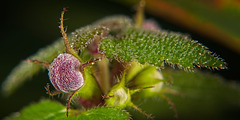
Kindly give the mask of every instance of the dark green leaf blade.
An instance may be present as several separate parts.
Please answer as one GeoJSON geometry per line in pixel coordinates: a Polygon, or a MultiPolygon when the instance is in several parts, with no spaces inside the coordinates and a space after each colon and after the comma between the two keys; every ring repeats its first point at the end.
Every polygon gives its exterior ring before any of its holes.
{"type": "MultiPolygon", "coordinates": [[[[33,104],[23,109],[18,116],[13,116],[8,119],[13,120],[23,120],[21,119],[28,120],[33,120],[31,119],[38,120],[53,120],[66,119],[66,107],[56,102],[48,100],[43,100],[38,103],[34,104],[33,104]]],[[[71,116],[67,119],[74,120],[119,120],[125,120],[130,118],[128,113],[120,109],[111,107],[101,107],[97,108],[91,109],[87,111],[80,111],[74,110],[70,111],[70,116],[71,114],[80,113],[76,116],[71,116]]]]}
{"type": "Polygon", "coordinates": [[[138,60],[141,63],[149,63],[158,67],[163,67],[165,62],[173,67],[177,66],[178,68],[191,71],[195,66],[201,67],[205,67],[211,69],[226,69],[226,63],[220,58],[211,52],[204,46],[198,43],[183,35],[177,33],[161,31],[157,32],[149,31],[144,30],[135,28],[128,29],[120,40],[116,40],[108,39],[103,40],[100,49],[107,57],[120,60],[121,61],[128,62],[134,59],[138,60]]]}

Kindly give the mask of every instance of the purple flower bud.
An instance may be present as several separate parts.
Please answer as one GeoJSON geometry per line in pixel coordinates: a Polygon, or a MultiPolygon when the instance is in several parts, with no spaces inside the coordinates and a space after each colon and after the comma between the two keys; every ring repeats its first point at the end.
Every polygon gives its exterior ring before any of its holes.
{"type": "Polygon", "coordinates": [[[151,30],[156,31],[160,30],[160,28],[158,24],[156,24],[158,23],[153,20],[145,20],[143,24],[143,28],[147,30],[151,30]]]}
{"type": "Polygon", "coordinates": [[[59,90],[65,93],[72,92],[70,91],[75,91],[82,87],[84,83],[84,79],[82,74],[80,71],[80,61],[75,57],[70,54],[65,53],[63,54],[59,54],[57,58],[55,58],[49,67],[49,77],[51,82],[57,91],[58,90],[59,90]]]}

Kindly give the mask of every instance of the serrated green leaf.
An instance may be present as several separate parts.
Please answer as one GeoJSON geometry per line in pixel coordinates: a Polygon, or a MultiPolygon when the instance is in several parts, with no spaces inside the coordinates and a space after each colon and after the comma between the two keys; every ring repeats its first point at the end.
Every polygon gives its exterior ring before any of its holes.
{"type": "Polygon", "coordinates": [[[196,66],[201,67],[205,67],[211,69],[226,69],[226,63],[220,58],[211,52],[204,46],[198,43],[183,35],[175,33],[162,31],[157,32],[149,31],[144,30],[135,28],[128,29],[120,40],[104,39],[101,44],[100,48],[105,55],[109,58],[116,59],[121,61],[128,62],[134,59],[138,60],[141,63],[149,63],[158,67],[163,67],[165,62],[173,67],[177,66],[178,68],[186,70],[192,70],[196,66]]]}
{"type": "MultiPolygon", "coordinates": [[[[66,115],[66,108],[60,104],[56,102],[48,100],[43,100],[38,103],[34,104],[33,104],[25,108],[16,116],[16,115],[9,118],[7,119],[12,120],[23,120],[21,119],[28,120],[33,120],[31,119],[38,120],[52,120],[67,119],[67,118],[66,115]]],[[[100,108],[96,108],[85,111],[79,111],[79,112],[75,110],[70,111],[70,115],[71,114],[79,113],[78,114],[77,116],[70,116],[68,119],[71,120],[125,120],[130,118],[128,113],[120,109],[111,107],[98,107],[100,108]]]]}

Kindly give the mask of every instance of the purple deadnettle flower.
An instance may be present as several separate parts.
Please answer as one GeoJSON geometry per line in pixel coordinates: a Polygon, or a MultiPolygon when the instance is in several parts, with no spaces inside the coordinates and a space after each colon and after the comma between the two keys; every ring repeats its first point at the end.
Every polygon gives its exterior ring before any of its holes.
{"type": "Polygon", "coordinates": [[[80,61],[75,57],[70,54],[66,53],[62,54],[59,54],[57,58],[55,58],[49,67],[49,77],[51,82],[57,91],[58,90],[59,90],[65,93],[72,92],[77,90],[82,87],[84,83],[84,79],[82,74],[80,71],[80,61]]]}

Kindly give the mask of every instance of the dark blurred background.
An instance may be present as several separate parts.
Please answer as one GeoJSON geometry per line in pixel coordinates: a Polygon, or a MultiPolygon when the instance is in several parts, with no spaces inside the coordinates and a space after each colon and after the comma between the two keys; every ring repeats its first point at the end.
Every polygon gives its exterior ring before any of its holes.
{"type": "MultiPolygon", "coordinates": [[[[20,61],[35,53],[40,48],[44,47],[60,37],[61,37],[60,31],[58,27],[60,15],[64,6],[68,10],[65,16],[65,25],[67,28],[68,33],[78,28],[89,24],[101,18],[111,15],[121,14],[133,17],[135,11],[134,6],[130,7],[125,6],[116,2],[103,0],[99,1],[100,0],[56,0],[48,1],[42,0],[40,1],[6,1],[2,2],[1,13],[1,33],[0,31],[1,39],[1,65],[0,84],[20,61]]],[[[228,63],[229,70],[211,71],[215,74],[219,74],[229,81],[236,82],[240,81],[239,77],[240,73],[239,68],[240,54],[212,40],[212,38],[208,36],[204,36],[200,34],[173,22],[170,22],[163,18],[155,16],[152,14],[146,13],[146,17],[156,20],[160,24],[161,28],[172,31],[181,32],[190,35],[193,39],[198,41],[208,47],[212,51],[216,52],[221,57],[228,63]]],[[[45,92],[44,87],[49,81],[47,74],[47,71],[43,71],[35,76],[11,96],[7,98],[0,96],[0,102],[1,106],[0,113],[0,119],[20,110],[25,106],[37,101],[42,98],[48,98],[48,96],[45,92]]]]}

